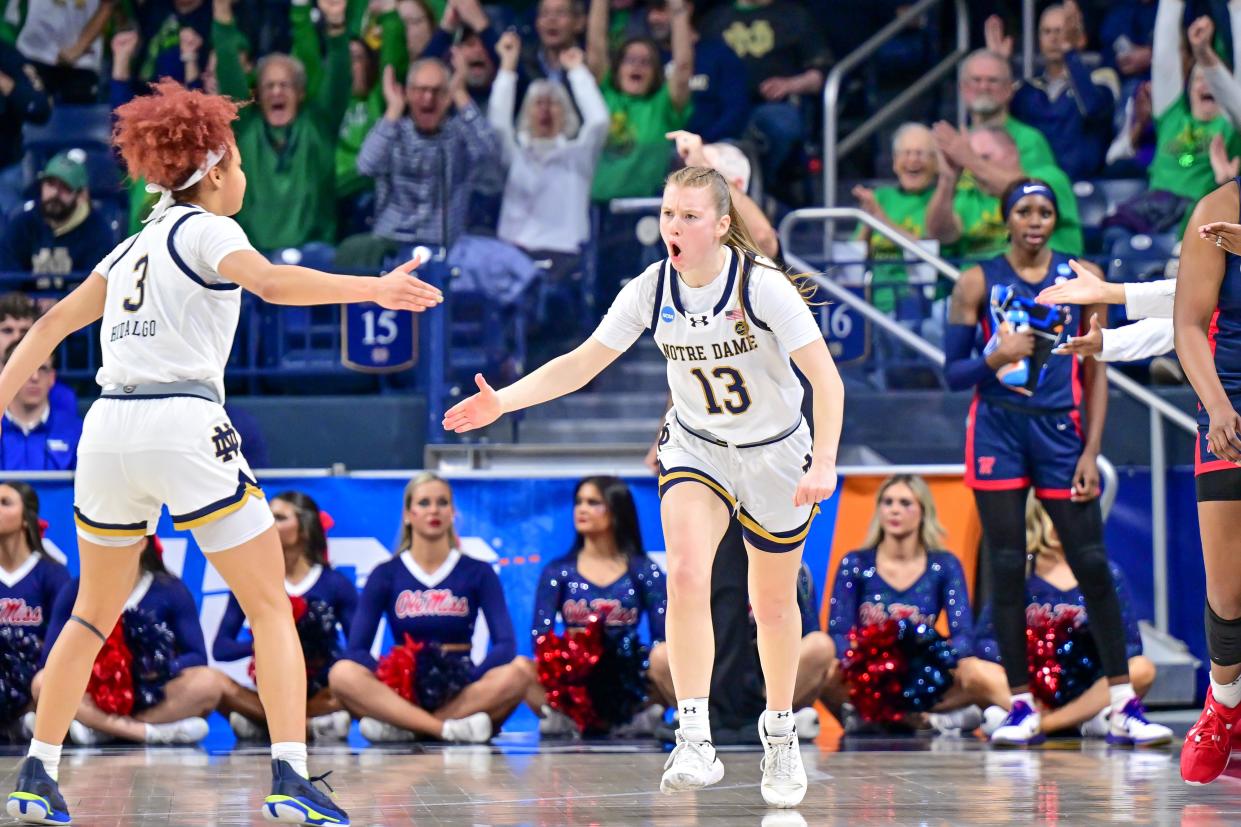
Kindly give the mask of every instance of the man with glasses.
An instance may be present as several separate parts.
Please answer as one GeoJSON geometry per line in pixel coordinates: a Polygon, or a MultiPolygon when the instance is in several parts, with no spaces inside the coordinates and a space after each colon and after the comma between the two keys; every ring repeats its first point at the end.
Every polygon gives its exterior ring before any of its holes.
{"type": "MultiPolygon", "coordinates": [[[[0,471],[74,470],[76,466],[78,443],[81,435],[82,423],[75,410],[50,404],[49,396],[56,379],[53,353],[25,383],[5,413],[3,425],[0,429],[0,471]]],[[[3,353],[6,363],[19,343],[14,341],[3,353]]]]}
{"type": "Polygon", "coordinates": [[[1009,109],[1014,93],[1014,81],[1009,63],[1001,54],[982,48],[968,56],[962,65],[960,73],[960,93],[966,105],[970,128],[989,127],[1001,127],[1011,135],[1017,146],[1023,170],[1057,165],[1048,141],[1038,130],[1013,118],[1009,109]]]}

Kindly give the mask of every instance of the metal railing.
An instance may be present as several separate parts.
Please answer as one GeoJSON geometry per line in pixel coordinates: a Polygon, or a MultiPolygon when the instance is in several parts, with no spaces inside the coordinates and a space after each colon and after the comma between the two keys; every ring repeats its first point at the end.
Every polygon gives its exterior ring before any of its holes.
{"type": "MultiPolygon", "coordinates": [[[[814,273],[814,267],[791,252],[792,228],[800,222],[813,220],[834,223],[841,220],[853,220],[865,223],[905,252],[932,266],[941,274],[956,282],[961,272],[949,263],[934,255],[886,224],[858,209],[833,207],[797,210],[788,214],[780,224],[779,231],[782,253],[786,261],[799,271],[812,274],[811,278],[834,299],[848,306],[885,332],[941,367],[946,359],[942,351],[873,307],[867,301],[823,276],[814,273]]],[[[1167,554],[1168,550],[1166,480],[1168,465],[1164,440],[1164,419],[1191,435],[1197,435],[1197,425],[1194,418],[1125,375],[1112,370],[1108,375],[1109,384],[1148,408],[1150,418],[1151,448],[1152,551],[1155,627],[1167,633],[1169,621],[1167,554]]],[[[1100,471],[1112,465],[1100,456],[1100,471]]],[[[1113,467],[1110,481],[1117,480],[1113,467]]]]}
{"type": "Polygon", "coordinates": [[[1036,25],[1035,0],[1022,0],[1022,79],[1030,79],[1034,73],[1036,45],[1036,25]]]}
{"type": "MultiPolygon", "coordinates": [[[[935,85],[969,53],[969,20],[967,3],[963,0],[953,0],[956,11],[956,48],[923,76],[902,91],[844,138],[838,136],[838,109],[841,87],[846,75],[921,15],[946,0],[920,0],[867,40],[833,67],[826,80],[823,95],[823,145],[824,161],[823,178],[825,206],[835,206],[839,160],[855,149],[895,115],[935,85]]],[[[958,121],[964,121],[964,102],[958,95],[958,121]]]]}

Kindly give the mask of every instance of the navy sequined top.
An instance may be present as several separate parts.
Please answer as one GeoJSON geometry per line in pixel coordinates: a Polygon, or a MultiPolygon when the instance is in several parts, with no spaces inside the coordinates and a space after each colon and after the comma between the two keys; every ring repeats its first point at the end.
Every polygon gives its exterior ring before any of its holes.
{"type": "Polygon", "coordinates": [[[639,624],[642,614],[646,613],[652,643],[664,640],[667,596],[665,575],[656,562],[647,557],[631,561],[627,571],[611,584],[601,586],[589,581],[579,573],[575,554],[552,560],[543,568],[537,589],[531,633],[533,638],[555,630],[558,616],[566,629],[585,628],[592,614],[602,616],[609,631],[619,630],[634,631],[639,624]]]}
{"type": "Polygon", "coordinates": [[[875,548],[848,553],[842,558],[830,601],[828,631],[837,647],[837,655],[842,656],[848,647],[848,632],[856,626],[882,622],[890,618],[916,618],[933,625],[942,610],[947,616],[950,640],[961,657],[972,653],[973,622],[963,569],[957,557],[948,551],[928,551],[925,573],[912,585],[905,590],[897,590],[885,581],[877,572],[875,548]]]}

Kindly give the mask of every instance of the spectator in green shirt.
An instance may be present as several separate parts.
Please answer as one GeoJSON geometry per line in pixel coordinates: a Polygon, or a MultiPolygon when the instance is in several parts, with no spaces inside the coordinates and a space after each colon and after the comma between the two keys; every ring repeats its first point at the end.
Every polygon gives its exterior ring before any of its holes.
{"type": "Polygon", "coordinates": [[[1053,166],[1056,162],[1049,143],[1037,129],[1021,122],[1011,116],[1009,108],[1015,89],[1010,63],[1000,53],[987,49],[980,49],[969,55],[960,66],[960,93],[966,105],[970,128],[999,127],[1007,131],[1017,145],[1022,167],[1040,167],[1053,166]]]}
{"type": "Polygon", "coordinates": [[[689,82],[693,72],[693,45],[687,10],[683,1],[668,5],[672,15],[672,70],[665,82],[660,48],[650,39],[634,38],[623,43],[609,68],[607,40],[609,6],[607,2],[592,3],[588,24],[587,64],[599,82],[611,116],[611,129],[596,171],[592,197],[599,202],[615,198],[656,196],[661,189],[672,156],[665,135],[684,126],[688,122],[690,93],[689,82]]]}
{"type": "MultiPolygon", "coordinates": [[[[335,154],[341,122],[349,103],[351,84],[349,49],[345,25],[345,0],[317,0],[327,25],[326,63],[320,88],[314,96],[307,96],[307,74],[301,62],[285,54],[272,53],[258,61],[256,105],[244,108],[234,126],[237,143],[246,162],[250,182],[241,212],[236,217],[256,248],[263,250],[299,246],[312,241],[333,243],[336,239],[336,175],[335,154]]],[[[220,93],[239,99],[251,97],[239,56],[239,35],[227,4],[216,4],[213,31],[220,93]]]]}
{"type": "MultiPolygon", "coordinates": [[[[860,208],[912,240],[927,239],[926,212],[934,191],[937,172],[937,149],[930,129],[919,123],[909,122],[898,128],[893,137],[893,171],[897,179],[897,186],[881,186],[873,190],[860,185],[852,190],[860,208]]],[[[876,264],[873,269],[871,301],[876,308],[887,313],[893,312],[899,300],[907,294],[908,270],[903,264],[876,264]]],[[[892,259],[904,260],[904,253],[894,242],[863,224],[858,229],[858,238],[869,242],[869,258],[873,260],[892,259]]]]}
{"type": "Polygon", "coordinates": [[[936,188],[927,210],[927,229],[931,236],[939,239],[954,257],[977,260],[1000,254],[1008,243],[1008,227],[1001,214],[1000,194],[1014,181],[1022,177],[1037,178],[1047,183],[1056,194],[1059,214],[1050,242],[1053,251],[1081,256],[1084,246],[1077,203],[1068,176],[1056,166],[1025,166],[1009,133],[1000,127],[984,127],[973,130],[967,137],[942,124],[936,124],[935,134],[941,153],[941,165],[936,188]]]}

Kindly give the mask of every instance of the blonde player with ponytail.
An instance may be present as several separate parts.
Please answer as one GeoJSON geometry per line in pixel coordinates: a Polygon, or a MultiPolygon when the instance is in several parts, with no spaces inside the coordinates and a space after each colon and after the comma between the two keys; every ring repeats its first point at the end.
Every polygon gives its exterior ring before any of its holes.
{"type": "Polygon", "coordinates": [[[836,486],[835,461],[843,415],[843,386],[817,324],[798,285],[758,251],[732,203],[728,183],[713,169],[691,165],[669,176],[663,197],[659,228],[669,256],[626,284],[594,334],[581,345],[498,392],[477,375],[478,393],[446,412],[444,428],[459,433],[487,426],[503,415],[567,395],[587,384],[649,329],[667,360],[672,403],[659,442],[659,486],[668,564],[667,648],[680,713],[676,745],[666,765],[660,789],[668,793],[702,788],[720,781],[724,769],[711,742],[707,699],[714,656],[710,604],[711,562],[734,512],[741,523],[750,560],[749,586],[767,692],[767,707],[758,724],[765,751],[761,791],[770,806],[794,807],[804,798],[807,783],[791,712],[801,633],[796,588],[803,544],[820,501],[831,496],[836,486]],[[791,367],[795,363],[813,389],[813,436],[801,413],[803,387],[791,367]]]}

